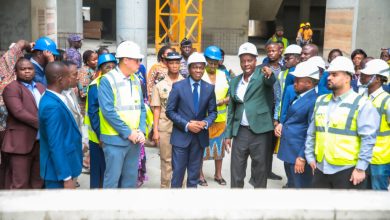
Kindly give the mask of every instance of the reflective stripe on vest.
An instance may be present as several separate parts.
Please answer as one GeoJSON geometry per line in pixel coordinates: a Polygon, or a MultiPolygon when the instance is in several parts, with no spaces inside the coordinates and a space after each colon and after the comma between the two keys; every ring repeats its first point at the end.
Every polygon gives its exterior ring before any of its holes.
{"type": "MultiPolygon", "coordinates": [[[[225,73],[219,70],[218,69],[216,73],[216,77],[215,90],[216,100],[221,100],[226,98],[228,93],[229,86],[225,73]]],[[[217,107],[218,114],[216,120],[215,118],[215,122],[223,122],[227,120],[227,106],[225,103],[224,105],[218,106],[217,107]]]]}
{"type": "Polygon", "coordinates": [[[289,70],[290,69],[286,69],[283,73],[279,73],[278,78],[278,80],[280,85],[281,91],[281,95],[280,102],[279,106],[277,110],[278,110],[278,119],[280,119],[281,110],[282,106],[284,88],[285,84],[285,81],[287,77],[289,70]]]}
{"type": "MultiPolygon", "coordinates": [[[[139,129],[141,110],[141,97],[140,90],[141,92],[140,84],[139,80],[134,74],[129,77],[131,87],[126,86],[129,85],[124,81],[122,73],[118,72],[118,68],[117,68],[102,76],[109,81],[114,97],[114,107],[121,120],[131,129],[139,129]]],[[[119,134],[108,122],[103,115],[101,111],[99,111],[101,134],[104,135],[115,136],[119,134]]]]}
{"type": "Polygon", "coordinates": [[[334,111],[338,113],[329,114],[329,120],[328,117],[328,105],[333,95],[331,94],[320,96],[317,100],[314,111],[314,117],[316,129],[316,137],[315,150],[316,160],[321,163],[324,157],[327,161],[327,162],[333,165],[356,165],[360,148],[361,141],[357,131],[357,117],[359,109],[362,107],[366,100],[366,99],[353,92],[345,98],[339,106],[334,111]]]}
{"type": "Polygon", "coordinates": [[[88,94],[90,86],[96,85],[98,86],[100,82],[100,77],[97,78],[91,82],[89,86],[88,85],[86,101],[85,110],[84,124],[87,125],[88,129],[88,136],[89,140],[97,144],[99,144],[99,138],[98,138],[96,133],[95,132],[92,128],[90,119],[88,113],[88,107],[89,99],[88,94]]]}
{"type": "Polygon", "coordinates": [[[386,117],[386,112],[389,107],[390,103],[390,95],[384,91],[376,97],[372,102],[375,107],[376,107],[378,112],[380,116],[380,126],[377,135],[375,146],[373,150],[372,164],[386,164],[390,163],[390,127],[386,117]]]}

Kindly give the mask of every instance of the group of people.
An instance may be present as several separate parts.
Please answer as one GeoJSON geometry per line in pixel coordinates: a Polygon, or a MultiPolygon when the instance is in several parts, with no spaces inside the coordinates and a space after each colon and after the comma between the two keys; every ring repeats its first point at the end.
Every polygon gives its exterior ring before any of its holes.
{"type": "Polygon", "coordinates": [[[231,152],[230,176],[232,188],[244,188],[248,158],[251,157],[251,171],[249,183],[255,188],[267,188],[267,179],[282,179],[272,172],[272,161],[274,152],[283,163],[288,181],[284,188],[307,188],[368,189],[387,190],[390,174],[390,123],[389,66],[387,61],[370,57],[361,49],[353,51],[350,59],[343,56],[342,51],[335,49],[329,53],[328,65],[323,60],[316,45],[308,42],[302,47],[296,44],[289,45],[282,37],[284,29],[278,28],[276,34],[265,45],[267,56],[259,65],[257,46],[248,42],[244,43],[237,49],[242,73],[236,76],[224,66],[224,51],[217,46],[207,46],[203,53],[195,52],[189,39],[184,39],[180,44],[180,52],[169,46],[162,47],[157,54],[158,63],[152,66],[147,74],[145,68],[141,63],[144,56],[136,43],[129,41],[120,42],[114,54],[103,50],[96,52],[86,50],[82,57],[79,51],[82,39],[76,35],[69,36],[70,49],[60,54],[51,38],[43,37],[32,43],[22,40],[13,45],[0,59],[1,83],[1,97],[0,102],[2,134],[0,178],[0,187],[8,189],[75,188],[83,166],[90,165],[90,188],[138,188],[146,178],[145,155],[144,146],[148,139],[159,148],[161,175],[161,188],[174,188],[208,186],[202,169],[204,160],[215,160],[214,181],[221,185],[228,185],[222,174],[222,161],[226,152],[231,152]],[[24,51],[32,55],[27,59],[24,51]],[[89,157],[85,152],[89,148],[89,157]]]}

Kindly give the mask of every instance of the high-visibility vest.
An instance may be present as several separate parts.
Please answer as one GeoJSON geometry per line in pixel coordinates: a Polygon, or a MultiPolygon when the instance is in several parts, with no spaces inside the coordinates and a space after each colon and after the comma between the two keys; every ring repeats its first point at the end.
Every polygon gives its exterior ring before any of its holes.
{"type": "Polygon", "coordinates": [[[153,113],[150,107],[148,106],[150,105],[145,104],[146,114],[146,122],[145,137],[148,137],[153,127],[153,113]]]}
{"type": "Polygon", "coordinates": [[[376,97],[372,102],[374,106],[377,110],[380,116],[380,126],[377,132],[377,137],[376,141],[375,146],[373,150],[372,164],[386,164],[390,163],[390,128],[389,123],[386,118],[386,112],[389,107],[390,103],[390,95],[385,91],[384,91],[376,97]]]}
{"type": "Polygon", "coordinates": [[[329,114],[328,124],[327,122],[328,106],[333,94],[327,94],[319,97],[316,102],[314,111],[315,129],[316,130],[315,135],[316,138],[315,143],[315,153],[317,162],[322,162],[324,157],[329,164],[336,165],[356,165],[358,160],[358,155],[360,151],[361,139],[357,132],[357,118],[358,112],[365,103],[367,99],[353,92],[346,97],[337,107],[332,114],[329,114]]]}
{"type": "MultiPolygon", "coordinates": [[[[106,78],[109,82],[111,86],[113,95],[114,95],[114,101],[113,99],[115,109],[121,120],[131,129],[139,129],[141,110],[141,103],[142,101],[140,92],[141,90],[139,79],[133,74],[129,77],[131,85],[131,88],[129,88],[123,79],[123,74],[118,71],[118,67],[103,76],[103,78],[106,78]]],[[[101,134],[111,136],[117,136],[118,133],[110,124],[105,118],[100,109],[99,113],[101,134]]]]}
{"type": "Polygon", "coordinates": [[[279,108],[277,109],[278,113],[278,118],[280,119],[281,110],[282,106],[283,96],[285,84],[286,79],[289,72],[289,69],[287,69],[282,73],[281,71],[278,76],[278,80],[280,85],[281,92],[281,96],[279,108]]]}
{"type": "MultiPolygon", "coordinates": [[[[289,47],[288,42],[287,38],[283,37],[282,38],[282,42],[284,47],[283,52],[288,45],[289,47]]],[[[274,35],[276,34],[274,34],[271,39],[272,42],[278,42],[279,39],[274,35]]]]}
{"type": "MultiPolygon", "coordinates": [[[[216,100],[221,100],[226,98],[228,93],[229,85],[227,78],[225,73],[218,69],[216,71],[216,75],[215,90],[216,100]]],[[[218,111],[217,118],[213,121],[216,122],[223,122],[227,121],[227,104],[223,104],[225,105],[217,106],[217,113],[218,111]]],[[[202,78],[204,80],[209,83],[211,83],[211,82],[207,74],[207,72],[205,72],[202,78]]]]}
{"type": "MultiPolygon", "coordinates": [[[[88,113],[88,108],[89,98],[87,94],[86,102],[85,109],[85,111],[84,124],[87,125],[88,129],[88,136],[89,140],[95,143],[99,144],[99,138],[98,138],[96,133],[95,132],[92,128],[90,119],[88,113]]],[[[91,82],[89,86],[88,87],[87,92],[88,95],[89,90],[90,87],[94,85],[95,85],[99,86],[100,80],[101,77],[99,77],[97,78],[91,82]]],[[[100,110],[99,111],[100,113],[100,110]]]]}

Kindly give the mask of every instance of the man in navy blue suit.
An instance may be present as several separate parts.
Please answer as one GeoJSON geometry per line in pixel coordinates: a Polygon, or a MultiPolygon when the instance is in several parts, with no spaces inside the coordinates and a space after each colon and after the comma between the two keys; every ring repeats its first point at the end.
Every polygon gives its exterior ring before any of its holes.
{"type": "Polygon", "coordinates": [[[284,103],[288,105],[286,117],[284,122],[279,124],[275,129],[275,135],[281,138],[280,141],[280,147],[278,153],[278,158],[284,161],[285,172],[288,179],[288,188],[307,188],[311,185],[312,174],[310,166],[306,163],[304,151],[307,131],[313,112],[317,94],[314,88],[317,84],[319,79],[319,68],[312,62],[306,61],[297,65],[296,70],[292,73],[295,77],[294,84],[294,89],[297,95],[290,103],[284,103]]]}
{"type": "Polygon", "coordinates": [[[53,62],[48,64],[45,70],[48,86],[45,93],[40,101],[39,108],[40,155],[40,174],[44,182],[45,188],[75,188],[75,183],[74,179],[80,175],[82,167],[82,137],[78,126],[72,114],[66,105],[66,98],[60,93],[64,90],[68,89],[71,81],[69,71],[65,64],[58,62],[53,62]]]}
{"type": "Polygon", "coordinates": [[[188,68],[190,75],[187,79],[173,84],[173,86],[168,101],[166,112],[167,117],[173,122],[173,128],[170,142],[172,145],[172,164],[173,174],[171,184],[171,188],[181,188],[185,172],[187,169],[187,188],[191,187],[196,188],[198,183],[203,152],[205,147],[209,145],[209,137],[208,128],[217,117],[216,104],[216,99],[214,91],[214,86],[202,80],[201,79],[205,71],[206,60],[202,54],[194,52],[188,59],[188,68]]]}

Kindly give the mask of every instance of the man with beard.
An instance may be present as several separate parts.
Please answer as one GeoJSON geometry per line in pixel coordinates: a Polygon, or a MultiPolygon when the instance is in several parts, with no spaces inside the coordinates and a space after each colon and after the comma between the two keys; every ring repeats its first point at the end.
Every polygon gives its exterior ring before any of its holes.
{"type": "Polygon", "coordinates": [[[354,71],[354,67],[352,61],[348,58],[339,56],[332,61],[328,69],[329,73],[328,82],[328,86],[332,93],[320,96],[316,102],[312,120],[309,127],[307,134],[305,154],[307,162],[311,166],[314,175],[312,185],[315,188],[348,189],[366,189],[366,170],[371,161],[372,157],[373,148],[375,144],[379,122],[379,114],[368,99],[359,95],[352,90],[350,85],[354,71]]]}
{"type": "Polygon", "coordinates": [[[44,70],[46,66],[49,62],[53,62],[55,60],[54,56],[58,56],[59,54],[57,50],[57,47],[54,41],[47,37],[41,37],[35,42],[35,46],[33,47],[33,51],[32,56],[30,60],[33,63],[35,71],[35,75],[33,81],[35,82],[39,82],[46,86],[47,86],[47,83],[45,75],[45,70],[44,70]]]}
{"type": "Polygon", "coordinates": [[[3,143],[1,149],[7,159],[6,166],[5,189],[41,189],[43,184],[39,174],[39,146],[38,123],[38,105],[45,88],[42,84],[33,82],[34,72],[33,64],[29,60],[24,58],[20,58],[15,65],[17,80],[12,82],[4,89],[3,96],[4,101],[9,113],[7,120],[7,124],[3,143]]]}

